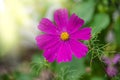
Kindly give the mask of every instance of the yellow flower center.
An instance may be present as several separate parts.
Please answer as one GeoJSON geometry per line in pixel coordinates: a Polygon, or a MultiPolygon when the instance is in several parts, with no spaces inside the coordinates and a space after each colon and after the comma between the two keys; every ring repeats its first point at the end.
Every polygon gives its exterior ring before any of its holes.
{"type": "Polygon", "coordinates": [[[61,39],[64,40],[64,41],[69,39],[69,34],[66,32],[62,32],[60,36],[61,39]]]}

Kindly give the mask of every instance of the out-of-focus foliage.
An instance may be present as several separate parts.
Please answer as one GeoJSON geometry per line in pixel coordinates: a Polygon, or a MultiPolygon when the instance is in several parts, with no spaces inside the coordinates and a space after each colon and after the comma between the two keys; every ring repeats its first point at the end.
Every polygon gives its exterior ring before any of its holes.
{"type": "Polygon", "coordinates": [[[83,61],[85,60],[83,59],[79,60],[75,58],[73,58],[73,60],[71,62],[67,63],[57,64],[56,67],[56,71],[58,72],[57,76],[58,74],[58,80],[61,80],[63,77],[63,80],[75,80],[80,77],[80,75],[84,74],[85,70],[85,66],[83,61]],[[62,71],[62,72],[61,73],[61,71],[62,71]]]}
{"type": "Polygon", "coordinates": [[[108,15],[104,13],[100,13],[96,14],[93,18],[94,18],[93,23],[92,21],[90,26],[94,27],[93,28],[92,31],[92,35],[96,35],[95,34],[100,32],[104,29],[109,25],[110,21],[109,15],[108,15]]]}
{"type": "Polygon", "coordinates": [[[87,22],[91,21],[92,18],[95,10],[95,2],[93,0],[89,0],[84,2],[83,0],[83,2],[74,4],[72,9],[71,12],[71,13],[75,13],[81,18],[85,20],[85,23],[89,23],[87,22]],[[88,13],[89,13],[89,14],[88,15],[88,13]]]}
{"type": "Polygon", "coordinates": [[[120,4],[120,0],[11,0],[13,1],[7,0],[0,0],[0,80],[46,80],[46,78],[54,80],[120,80],[120,63],[114,65],[118,68],[118,72],[116,76],[112,77],[108,76],[106,72],[106,65],[102,60],[102,56],[107,56],[111,58],[116,54],[120,54],[120,4]],[[75,13],[81,18],[85,20],[85,25],[82,27],[91,27],[92,31],[91,40],[83,42],[88,45],[89,49],[89,51],[86,57],[82,59],[76,59],[74,56],[72,61],[67,63],[61,63],[59,64],[55,62],[53,63],[48,63],[43,56],[43,52],[41,51],[36,47],[35,40],[36,35],[41,34],[41,33],[42,32],[38,31],[37,26],[42,17],[46,17],[50,19],[51,20],[53,20],[53,13],[56,9],[60,8],[64,8],[63,7],[67,8],[70,13],[70,14],[75,13]],[[22,65],[22,64],[26,64],[27,65],[22,65]]]}
{"type": "Polygon", "coordinates": [[[115,34],[116,44],[118,48],[119,52],[120,50],[120,15],[115,22],[114,24],[114,28],[115,34]]]}
{"type": "Polygon", "coordinates": [[[50,67],[49,63],[45,60],[41,54],[39,55],[37,55],[33,56],[32,63],[31,61],[32,71],[33,75],[39,75],[41,73],[39,72],[50,67]]]}
{"type": "Polygon", "coordinates": [[[56,73],[55,76],[55,80],[77,80],[75,79],[79,78],[80,75],[84,74],[85,70],[85,66],[83,62],[84,60],[83,59],[78,61],[78,60],[74,58],[72,62],[66,63],[57,64],[56,62],[51,64],[49,63],[47,63],[47,62],[43,57],[39,57],[43,55],[35,55],[33,58],[31,66],[32,66],[32,71],[33,75],[39,76],[39,73],[43,70],[50,69],[56,73]]]}

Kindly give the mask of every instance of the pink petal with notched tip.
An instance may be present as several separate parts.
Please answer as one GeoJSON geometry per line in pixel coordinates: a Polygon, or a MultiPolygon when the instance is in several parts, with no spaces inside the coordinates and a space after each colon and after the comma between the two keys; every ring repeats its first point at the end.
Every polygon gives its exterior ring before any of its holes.
{"type": "Polygon", "coordinates": [[[76,39],[85,40],[89,40],[91,37],[91,28],[83,28],[80,30],[76,31],[76,32],[71,34],[71,38],[76,39]]]}
{"type": "Polygon", "coordinates": [[[67,43],[69,42],[63,42],[60,47],[58,52],[57,59],[58,64],[59,63],[64,62],[68,62],[72,60],[72,52],[69,44],[67,43]]]}
{"type": "Polygon", "coordinates": [[[58,48],[59,48],[61,44],[59,42],[58,44],[46,50],[45,50],[44,54],[43,54],[47,61],[48,60],[50,62],[56,61],[55,60],[58,53],[58,48]]]}
{"type": "Polygon", "coordinates": [[[44,35],[40,35],[36,37],[37,44],[40,49],[44,49],[44,50],[48,48],[52,47],[60,41],[57,39],[57,36],[47,35],[49,34],[42,34],[44,35]]]}
{"type": "Polygon", "coordinates": [[[51,34],[56,35],[57,33],[57,29],[55,25],[48,19],[47,18],[43,18],[40,22],[38,26],[39,29],[44,32],[48,34],[51,34]]]}
{"type": "Polygon", "coordinates": [[[80,42],[76,40],[72,39],[70,42],[70,44],[73,54],[78,58],[80,58],[85,57],[88,51],[88,50],[87,46],[80,42]]]}
{"type": "Polygon", "coordinates": [[[68,13],[67,9],[59,9],[55,11],[54,15],[54,19],[56,23],[56,24],[61,31],[62,29],[67,27],[66,26],[68,23],[68,13]]]}
{"type": "Polygon", "coordinates": [[[84,24],[84,20],[83,20],[76,15],[77,14],[72,14],[69,20],[68,26],[67,27],[68,31],[70,31],[72,33],[76,31],[84,24]]]}

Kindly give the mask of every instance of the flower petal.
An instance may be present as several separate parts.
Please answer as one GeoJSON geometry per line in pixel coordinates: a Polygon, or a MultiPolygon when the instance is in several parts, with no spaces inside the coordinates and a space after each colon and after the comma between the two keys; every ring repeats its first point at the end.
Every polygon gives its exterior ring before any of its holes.
{"type": "Polygon", "coordinates": [[[56,23],[59,28],[60,29],[61,29],[65,28],[68,22],[68,13],[67,9],[59,9],[55,11],[54,15],[54,19],[56,23]]]}
{"type": "Polygon", "coordinates": [[[43,34],[45,35],[40,35],[36,37],[37,44],[40,49],[44,49],[44,50],[51,47],[60,41],[59,40],[57,37],[57,36],[50,35],[46,34],[43,34]]]}
{"type": "Polygon", "coordinates": [[[74,32],[80,28],[84,23],[84,22],[85,21],[80,18],[74,13],[75,14],[72,14],[69,20],[69,23],[67,28],[71,33],[74,32]],[[73,32],[71,32],[71,31],[72,31],[73,32]]]}
{"type": "Polygon", "coordinates": [[[44,32],[50,34],[54,34],[55,35],[57,31],[56,27],[55,26],[49,19],[45,18],[43,18],[40,22],[38,26],[39,29],[44,32]]]}
{"type": "Polygon", "coordinates": [[[106,70],[106,71],[108,75],[108,76],[112,77],[116,75],[117,75],[118,71],[116,67],[112,66],[108,66],[106,70]]]}
{"type": "Polygon", "coordinates": [[[112,62],[115,64],[119,62],[120,60],[120,54],[116,54],[113,59],[112,62]]]}
{"type": "Polygon", "coordinates": [[[63,42],[60,47],[58,52],[57,59],[58,64],[59,63],[64,62],[68,62],[72,60],[72,52],[70,46],[67,42],[63,42]]]}
{"type": "Polygon", "coordinates": [[[72,40],[74,39],[70,40],[70,44],[73,54],[78,58],[80,58],[85,57],[88,51],[88,50],[87,46],[76,40],[72,40]]]}
{"type": "Polygon", "coordinates": [[[48,60],[49,62],[53,62],[56,58],[58,50],[59,46],[60,48],[60,43],[56,45],[55,46],[50,48],[46,50],[45,50],[44,54],[43,54],[47,61],[48,60]]]}
{"type": "Polygon", "coordinates": [[[109,60],[111,59],[106,56],[103,56],[102,58],[104,63],[108,66],[112,64],[111,60],[109,60]]]}
{"type": "Polygon", "coordinates": [[[83,40],[89,40],[91,37],[91,30],[93,29],[89,28],[84,28],[80,30],[79,30],[72,34],[71,33],[71,38],[73,38],[83,40]]]}

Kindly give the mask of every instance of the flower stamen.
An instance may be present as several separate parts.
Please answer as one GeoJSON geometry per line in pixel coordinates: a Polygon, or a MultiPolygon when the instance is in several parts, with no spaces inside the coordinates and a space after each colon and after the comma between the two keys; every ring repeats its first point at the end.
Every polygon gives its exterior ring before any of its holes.
{"type": "Polygon", "coordinates": [[[69,39],[69,34],[66,32],[62,32],[60,36],[61,39],[64,40],[64,41],[69,39]]]}

